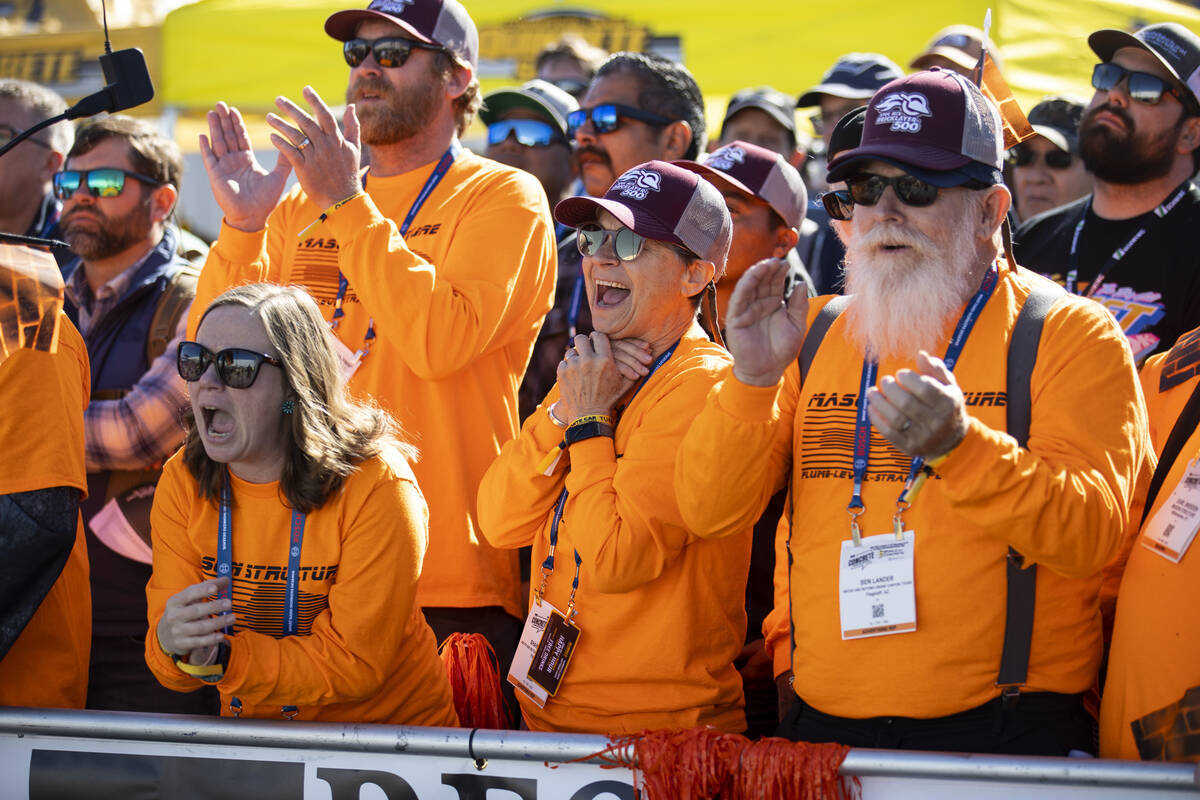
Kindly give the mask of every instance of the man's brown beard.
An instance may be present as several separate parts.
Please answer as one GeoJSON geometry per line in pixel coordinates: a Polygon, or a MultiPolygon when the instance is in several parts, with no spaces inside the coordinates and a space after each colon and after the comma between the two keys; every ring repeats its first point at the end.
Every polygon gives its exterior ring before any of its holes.
{"type": "Polygon", "coordinates": [[[1106,104],[1093,109],[1085,114],[1080,124],[1079,141],[1080,154],[1086,169],[1102,182],[1120,185],[1134,185],[1162,178],[1170,172],[1176,160],[1175,146],[1187,115],[1182,115],[1175,125],[1153,137],[1137,129],[1131,115],[1122,108],[1106,104]],[[1100,112],[1109,112],[1124,122],[1126,129],[1122,132],[1094,121],[1100,112]]]}
{"type": "Polygon", "coordinates": [[[364,77],[348,88],[346,97],[348,103],[356,103],[356,112],[360,123],[360,140],[370,146],[394,144],[412,138],[428,127],[437,111],[439,98],[443,90],[444,78],[437,69],[431,69],[427,80],[420,80],[403,93],[382,77],[364,77]],[[364,93],[374,94],[382,98],[381,102],[369,106],[357,103],[364,93]]]}
{"type": "Polygon", "coordinates": [[[878,226],[864,234],[849,236],[845,266],[846,293],[855,296],[847,311],[849,338],[869,357],[881,361],[892,359],[914,360],[920,349],[933,352],[945,339],[970,290],[969,275],[974,254],[968,238],[948,232],[946,243],[939,243],[908,227],[878,226]],[[881,243],[909,245],[910,249],[902,253],[882,255],[877,248],[881,243]]]}
{"type": "Polygon", "coordinates": [[[60,229],[65,240],[70,244],[72,252],[86,261],[97,261],[112,257],[128,249],[138,242],[148,238],[152,223],[148,198],[144,198],[124,215],[117,217],[109,217],[95,205],[85,207],[75,206],[60,219],[60,229]],[[86,212],[99,221],[96,230],[74,230],[72,223],[76,216],[86,212]]]}

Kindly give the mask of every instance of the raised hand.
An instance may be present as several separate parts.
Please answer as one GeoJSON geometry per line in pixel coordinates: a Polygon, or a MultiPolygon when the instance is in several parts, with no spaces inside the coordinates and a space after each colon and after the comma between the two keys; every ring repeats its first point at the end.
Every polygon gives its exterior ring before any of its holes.
{"type": "Polygon", "coordinates": [[[356,193],[361,187],[359,172],[361,149],[359,143],[359,125],[353,104],[347,106],[343,118],[344,132],[340,130],[329,108],[311,86],[305,86],[303,95],[313,111],[312,116],[287,98],[278,97],[275,104],[291,121],[274,114],[267,114],[267,122],[278,132],[271,135],[272,143],[295,170],[301,187],[317,206],[325,210],[356,193]]]}
{"type": "Polygon", "coordinates": [[[199,135],[200,150],[213,194],[224,215],[227,224],[240,230],[251,232],[263,229],[270,214],[278,202],[291,169],[290,162],[280,157],[273,169],[268,171],[258,162],[253,152],[246,127],[239,111],[220,101],[208,114],[209,136],[199,135]]]}
{"type": "Polygon", "coordinates": [[[560,398],[557,410],[559,417],[569,423],[582,416],[591,415],[611,415],[615,404],[633,385],[636,379],[628,376],[618,364],[607,336],[599,331],[575,337],[574,344],[558,367],[557,376],[560,398]]]}
{"type": "Polygon", "coordinates": [[[731,297],[725,319],[725,342],[734,358],[733,372],[738,380],[748,385],[771,386],[777,383],[788,365],[797,358],[804,338],[809,300],[802,288],[797,288],[785,302],[783,295],[788,271],[788,264],[780,259],[767,259],[752,266],[738,282],[731,297]]]}
{"type": "Polygon", "coordinates": [[[921,456],[932,459],[948,453],[965,437],[969,423],[964,396],[953,375],[940,360],[921,350],[917,359],[917,370],[901,369],[893,376],[885,376],[868,391],[868,414],[872,423],[880,433],[899,450],[910,456],[921,456]]]}

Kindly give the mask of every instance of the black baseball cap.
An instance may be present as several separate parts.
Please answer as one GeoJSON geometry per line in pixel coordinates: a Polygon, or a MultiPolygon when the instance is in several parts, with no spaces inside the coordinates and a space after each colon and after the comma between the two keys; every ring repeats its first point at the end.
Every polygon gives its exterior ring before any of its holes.
{"type": "Polygon", "coordinates": [[[763,86],[740,90],[731,97],[723,119],[723,125],[739,112],[748,108],[755,108],[763,111],[769,115],[789,132],[795,135],[795,106],[790,96],[770,86],[763,86]]]}
{"type": "Polygon", "coordinates": [[[848,99],[868,99],[879,89],[891,81],[904,76],[899,66],[885,56],[877,53],[851,53],[843,56],[825,73],[820,83],[804,92],[795,103],[797,107],[819,106],[821,94],[848,99]]]}
{"type": "Polygon", "coordinates": [[[1140,49],[1152,55],[1171,75],[1190,102],[1189,110],[1192,114],[1200,113],[1200,37],[1180,24],[1167,22],[1145,26],[1132,34],[1118,29],[1102,29],[1091,34],[1088,38],[1088,45],[1104,63],[1110,61],[1119,49],[1129,47],[1140,49]]]}

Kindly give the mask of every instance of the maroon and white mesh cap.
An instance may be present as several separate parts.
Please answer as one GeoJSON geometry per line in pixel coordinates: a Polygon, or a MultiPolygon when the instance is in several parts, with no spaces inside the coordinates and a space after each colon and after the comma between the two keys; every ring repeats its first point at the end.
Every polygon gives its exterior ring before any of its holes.
{"type": "Polygon", "coordinates": [[[379,19],[396,24],[420,41],[441,46],[474,69],[478,67],[479,46],[477,29],[465,7],[457,0],[373,0],[366,9],[343,10],[332,14],[325,22],[325,32],[336,40],[345,41],[354,38],[359,24],[368,20],[379,19]]]}
{"type": "Polygon", "coordinates": [[[1003,152],[1002,128],[999,112],[974,84],[956,73],[935,67],[894,81],[879,89],[868,104],[861,145],[838,155],[829,165],[828,182],[842,180],[852,174],[857,163],[869,159],[887,161],[934,185],[955,186],[970,179],[1000,184],[1003,152]]]}
{"type": "Polygon", "coordinates": [[[767,203],[790,227],[798,228],[804,220],[808,200],[806,187],[798,171],[779,154],[771,150],[744,141],[736,140],[710,153],[699,162],[682,160],[671,163],[697,173],[714,183],[719,190],[729,187],[767,203]]]}
{"type": "Polygon", "coordinates": [[[612,214],[621,224],[646,238],[681,245],[716,266],[715,282],[723,275],[732,237],[732,223],[722,195],[713,185],[695,173],[669,163],[655,160],[643,163],[622,174],[601,198],[573,197],[559,202],[554,210],[555,219],[565,225],[575,227],[596,221],[598,211],[602,209],[612,214]]]}

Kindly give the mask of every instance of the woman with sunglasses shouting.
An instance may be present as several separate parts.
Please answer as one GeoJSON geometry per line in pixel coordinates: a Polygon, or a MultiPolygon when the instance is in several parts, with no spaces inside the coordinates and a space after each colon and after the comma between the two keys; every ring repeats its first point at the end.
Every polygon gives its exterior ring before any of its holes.
{"type": "Polygon", "coordinates": [[[749,560],[750,530],[720,542],[701,541],[683,523],[671,484],[676,446],[730,358],[699,326],[696,314],[707,289],[724,271],[733,228],[721,194],[698,175],[661,161],[649,161],[622,174],[602,198],[573,197],[556,205],[556,220],[576,228],[595,333],[577,336],[559,367],[555,386],[490,468],[480,487],[481,532],[496,548],[533,547],[530,610],[508,680],[516,686],[526,724],[533,730],[622,733],[654,728],[712,725],[730,733],[745,730],[741,681],[732,663],[745,638],[744,593],[749,560]]]}
{"type": "Polygon", "coordinates": [[[177,369],[188,385],[191,404],[184,447],[166,463],[152,509],[153,575],[146,589],[151,630],[146,642],[146,660],[161,684],[185,692],[213,682],[221,693],[223,715],[392,724],[457,725],[449,688],[430,629],[413,602],[428,537],[426,505],[406,460],[416,454],[397,440],[395,422],[376,407],[352,401],[346,393],[328,331],[314,300],[297,288],[255,283],[224,292],[204,312],[194,341],[180,344],[177,369]]]}

